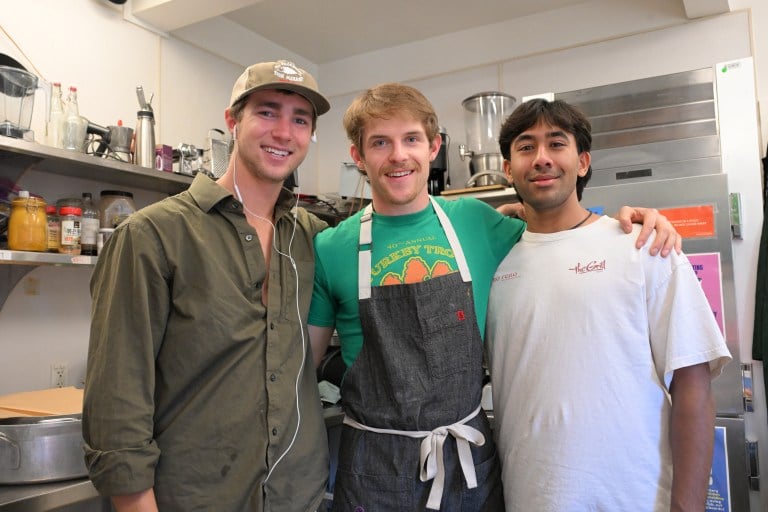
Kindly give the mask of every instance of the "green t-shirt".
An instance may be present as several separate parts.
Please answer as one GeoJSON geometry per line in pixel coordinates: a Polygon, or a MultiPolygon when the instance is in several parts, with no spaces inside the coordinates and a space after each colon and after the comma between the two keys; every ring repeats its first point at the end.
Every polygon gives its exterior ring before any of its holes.
{"type": "MultiPolygon", "coordinates": [[[[349,368],[359,354],[363,341],[358,305],[358,248],[361,211],[334,227],[315,236],[316,263],[314,288],[308,323],[321,327],[335,327],[340,338],[343,360],[349,368]]],[[[377,286],[411,283],[458,271],[453,252],[431,204],[421,212],[398,216],[373,215],[372,237],[371,284],[377,286]]],[[[520,220],[504,216],[488,205],[476,199],[464,198],[453,201],[436,198],[452,224],[463,249],[471,273],[477,320],[480,333],[484,333],[488,297],[493,274],[510,249],[520,238],[526,225],[520,220]]]]}

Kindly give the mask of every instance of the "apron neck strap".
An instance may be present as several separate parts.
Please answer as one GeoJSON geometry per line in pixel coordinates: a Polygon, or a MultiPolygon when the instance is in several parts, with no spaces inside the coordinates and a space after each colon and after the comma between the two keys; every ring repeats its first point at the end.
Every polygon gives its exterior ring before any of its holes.
{"type": "MultiPolygon", "coordinates": [[[[371,273],[372,230],[373,208],[371,203],[364,210],[360,220],[360,228],[358,254],[358,277],[359,299],[369,299],[371,295],[371,273]]],[[[471,282],[471,274],[457,236],[450,221],[438,203],[433,197],[429,196],[430,201],[453,252],[463,282],[471,282]]]]}

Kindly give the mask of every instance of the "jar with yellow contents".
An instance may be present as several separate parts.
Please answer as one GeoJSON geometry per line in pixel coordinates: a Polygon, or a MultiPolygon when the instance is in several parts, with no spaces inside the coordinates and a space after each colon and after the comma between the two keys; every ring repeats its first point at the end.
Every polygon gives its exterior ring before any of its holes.
{"type": "Polygon", "coordinates": [[[8,246],[10,250],[44,252],[48,249],[47,220],[45,209],[46,205],[45,201],[40,198],[30,196],[28,191],[20,191],[17,198],[12,201],[11,212],[8,227],[8,246]]]}

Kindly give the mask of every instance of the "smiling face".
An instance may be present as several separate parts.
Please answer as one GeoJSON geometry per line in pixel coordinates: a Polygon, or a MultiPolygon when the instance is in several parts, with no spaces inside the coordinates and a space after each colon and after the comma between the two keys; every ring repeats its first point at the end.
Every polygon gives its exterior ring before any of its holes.
{"type": "Polygon", "coordinates": [[[266,89],[253,92],[246,100],[246,103],[237,120],[229,118],[229,122],[236,127],[236,149],[238,158],[255,178],[274,183],[282,183],[303,161],[307,154],[313,129],[313,108],[310,102],[301,95],[280,90],[266,89]]]}
{"type": "Polygon", "coordinates": [[[371,185],[374,209],[380,214],[391,215],[399,215],[417,212],[426,207],[429,201],[427,186],[430,162],[436,157],[442,139],[438,136],[430,141],[421,122],[403,113],[396,113],[387,118],[372,117],[365,121],[360,146],[352,145],[351,155],[361,170],[367,175],[371,185]]]}
{"type": "Polygon", "coordinates": [[[590,164],[590,153],[585,151],[579,152],[574,136],[559,127],[540,122],[516,136],[510,145],[510,158],[504,161],[505,170],[527,208],[538,214],[575,211],[579,209],[576,187],[577,178],[586,175],[590,164]]]}

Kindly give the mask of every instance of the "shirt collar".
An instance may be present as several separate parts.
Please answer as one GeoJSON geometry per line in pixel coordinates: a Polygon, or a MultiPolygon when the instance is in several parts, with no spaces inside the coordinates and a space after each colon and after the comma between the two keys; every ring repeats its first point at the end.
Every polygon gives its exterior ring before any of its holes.
{"type": "MultiPolygon", "coordinates": [[[[195,177],[189,189],[189,193],[202,210],[207,213],[217,205],[228,198],[230,202],[238,201],[230,191],[219,185],[208,176],[202,173],[198,173],[195,177]]],[[[277,203],[275,210],[275,218],[277,219],[290,212],[295,203],[295,195],[286,188],[282,188],[277,203]]]]}

